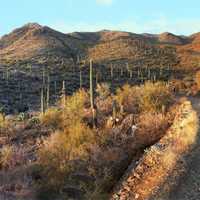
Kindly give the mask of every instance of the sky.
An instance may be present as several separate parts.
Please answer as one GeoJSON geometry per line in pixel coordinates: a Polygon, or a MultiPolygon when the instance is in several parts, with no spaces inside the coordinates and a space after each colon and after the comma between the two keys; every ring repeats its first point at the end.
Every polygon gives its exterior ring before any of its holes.
{"type": "Polygon", "coordinates": [[[62,32],[67,33],[77,31],[97,31],[105,29],[113,30],[128,31],[138,33],[154,33],[171,32],[175,34],[185,35],[189,35],[200,31],[200,14],[199,10],[200,6],[200,0],[0,0],[0,36],[7,34],[14,29],[22,26],[30,22],[36,22],[42,25],[48,26],[62,32]]]}

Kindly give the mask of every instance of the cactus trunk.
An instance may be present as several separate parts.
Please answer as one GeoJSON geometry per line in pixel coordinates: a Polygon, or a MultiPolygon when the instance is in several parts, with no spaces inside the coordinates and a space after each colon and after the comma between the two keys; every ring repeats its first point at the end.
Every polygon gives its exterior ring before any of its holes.
{"type": "Polygon", "coordinates": [[[66,102],[66,93],[65,82],[63,79],[62,93],[62,107],[65,108],[66,102]]]}
{"type": "Polygon", "coordinates": [[[93,63],[91,59],[90,62],[90,101],[92,113],[93,121],[93,128],[97,127],[96,126],[96,110],[94,104],[94,95],[93,80],[93,63]]]}
{"type": "Polygon", "coordinates": [[[41,113],[44,114],[45,110],[45,108],[44,101],[45,103],[44,98],[44,90],[42,86],[41,93],[41,113]]]}
{"type": "Polygon", "coordinates": [[[50,77],[48,73],[47,89],[47,94],[46,103],[46,107],[49,108],[50,94],[50,77]]]}
{"type": "Polygon", "coordinates": [[[80,68],[80,90],[82,87],[82,70],[80,68]]]}

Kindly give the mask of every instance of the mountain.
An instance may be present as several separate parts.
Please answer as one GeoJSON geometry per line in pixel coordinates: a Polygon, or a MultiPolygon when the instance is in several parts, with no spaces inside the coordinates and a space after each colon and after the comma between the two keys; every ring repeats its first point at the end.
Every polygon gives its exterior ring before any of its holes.
{"type": "Polygon", "coordinates": [[[167,32],[166,32],[164,33],[163,33],[159,35],[158,36],[158,41],[162,43],[171,44],[178,45],[182,45],[186,43],[186,41],[183,37],[175,35],[171,33],[167,32]]]}
{"type": "Polygon", "coordinates": [[[1,62],[4,64],[12,65],[16,63],[43,63],[54,66],[63,63],[67,66],[72,66],[76,65],[77,57],[87,59],[91,58],[98,62],[129,62],[136,66],[151,66],[164,67],[169,64],[172,67],[176,67],[193,68],[198,67],[200,46],[200,34],[198,33],[187,37],[175,35],[167,32],[160,34],[137,34],[128,32],[104,30],[97,32],[77,32],[65,34],[52,29],[46,26],[42,26],[36,23],[29,23],[20,28],[16,29],[9,34],[4,36],[0,40],[0,50],[1,62]]]}
{"type": "Polygon", "coordinates": [[[40,93],[45,81],[50,77],[50,87],[51,97],[50,102],[54,103],[62,88],[63,80],[65,80],[68,95],[80,87],[80,61],[86,67],[82,68],[83,87],[88,87],[88,67],[89,59],[92,59],[95,66],[96,81],[111,82],[113,87],[118,87],[128,81],[132,84],[136,84],[150,79],[167,80],[171,77],[173,71],[173,77],[183,78],[184,72],[192,72],[200,67],[200,32],[189,36],[179,36],[171,33],[153,34],[143,33],[145,34],[137,34],[128,32],[118,31],[103,30],[96,32],[77,32],[65,34],[50,28],[46,26],[42,26],[36,23],[29,23],[20,28],[14,30],[10,33],[0,38],[0,104],[10,107],[16,108],[18,104],[24,104],[31,108],[35,109],[35,105],[40,106],[40,93]],[[111,72],[111,65],[115,71],[111,72]]]}

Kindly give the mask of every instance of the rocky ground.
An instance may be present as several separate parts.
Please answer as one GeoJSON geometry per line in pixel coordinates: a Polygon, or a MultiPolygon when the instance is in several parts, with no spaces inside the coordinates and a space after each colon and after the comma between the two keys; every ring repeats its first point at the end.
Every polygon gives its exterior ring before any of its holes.
{"type": "MultiPolygon", "coordinates": [[[[165,199],[168,200],[196,200],[200,199],[200,155],[200,132],[197,136],[196,143],[193,148],[186,156],[184,160],[185,162],[186,170],[182,177],[180,179],[177,186],[175,186],[171,192],[169,194],[168,198],[165,199]]],[[[193,106],[198,113],[199,117],[200,115],[200,99],[198,98],[193,98],[195,97],[189,99],[191,100],[193,106]]]]}

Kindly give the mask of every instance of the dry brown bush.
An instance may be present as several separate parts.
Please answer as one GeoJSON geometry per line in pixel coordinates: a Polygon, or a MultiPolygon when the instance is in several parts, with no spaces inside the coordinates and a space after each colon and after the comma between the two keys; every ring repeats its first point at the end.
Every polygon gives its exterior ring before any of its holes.
{"type": "Polygon", "coordinates": [[[138,130],[137,130],[135,135],[136,140],[140,142],[140,144],[147,146],[154,144],[157,141],[164,135],[166,131],[169,127],[171,125],[166,116],[167,115],[165,115],[161,113],[153,113],[150,112],[146,113],[142,113],[137,120],[137,122],[138,130]]]}
{"type": "Polygon", "coordinates": [[[56,108],[49,108],[49,109],[45,111],[45,113],[40,115],[40,118],[41,124],[49,128],[51,128],[55,130],[55,129],[59,129],[62,128],[63,124],[62,112],[56,108]]]}
{"type": "Polygon", "coordinates": [[[126,85],[124,86],[120,89],[118,89],[115,98],[120,106],[121,107],[123,107],[124,111],[129,113],[150,112],[160,112],[165,106],[165,109],[169,107],[173,101],[173,96],[168,85],[164,83],[160,82],[155,83],[147,82],[144,85],[131,87],[130,85],[126,85]]]}
{"type": "Polygon", "coordinates": [[[15,146],[6,145],[8,146],[4,146],[1,150],[0,157],[0,164],[1,168],[6,169],[14,169],[16,166],[25,164],[25,153],[23,148],[19,148],[15,146]]]}
{"type": "Polygon", "coordinates": [[[44,176],[44,183],[49,183],[43,186],[48,187],[55,189],[59,189],[59,187],[63,186],[64,182],[69,174],[73,172],[77,168],[82,166],[72,164],[77,160],[87,160],[88,152],[89,147],[90,148],[91,144],[95,144],[95,138],[94,134],[91,129],[87,127],[87,126],[80,122],[76,122],[72,124],[62,132],[57,132],[53,134],[49,137],[44,140],[43,144],[38,153],[39,159],[39,163],[42,168],[42,173],[44,176]]]}

